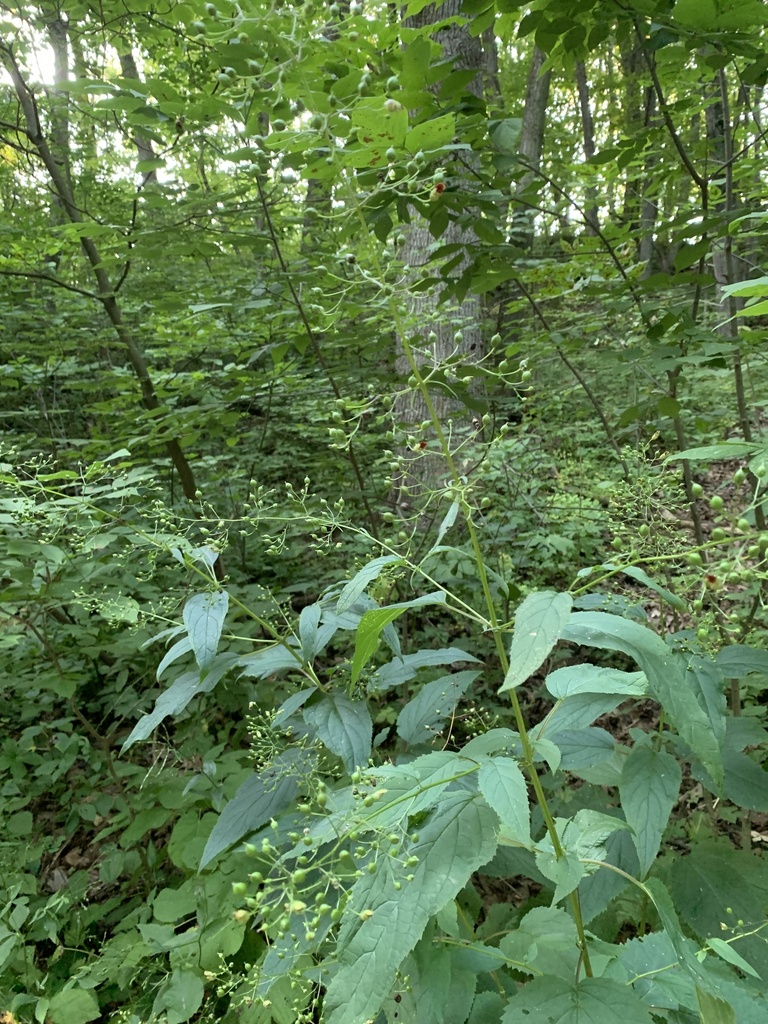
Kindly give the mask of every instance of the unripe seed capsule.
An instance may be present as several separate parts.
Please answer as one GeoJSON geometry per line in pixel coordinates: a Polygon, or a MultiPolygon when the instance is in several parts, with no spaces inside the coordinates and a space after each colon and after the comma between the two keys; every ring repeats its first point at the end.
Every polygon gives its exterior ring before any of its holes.
{"type": "Polygon", "coordinates": [[[702,485],[695,482],[691,484],[691,493],[694,498],[702,498],[704,491],[702,485]]]}
{"type": "Polygon", "coordinates": [[[709,502],[710,507],[715,511],[721,511],[724,507],[724,501],[722,497],[718,495],[713,495],[709,502]]]}

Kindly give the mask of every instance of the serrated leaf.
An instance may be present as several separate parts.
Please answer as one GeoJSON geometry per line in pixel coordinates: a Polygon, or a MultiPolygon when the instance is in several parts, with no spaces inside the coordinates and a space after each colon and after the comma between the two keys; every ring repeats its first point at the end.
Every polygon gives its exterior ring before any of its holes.
{"type": "Polygon", "coordinates": [[[702,989],[697,987],[697,996],[700,1014],[700,1024],[736,1024],[735,1011],[728,1001],[702,989]]]}
{"type": "Polygon", "coordinates": [[[527,847],[531,845],[530,826],[530,813],[526,780],[516,762],[509,757],[496,757],[483,761],[478,776],[478,785],[481,793],[500,819],[505,840],[511,840],[527,847]]]}
{"type": "Polygon", "coordinates": [[[645,746],[636,746],[625,761],[619,788],[622,806],[627,822],[634,831],[633,837],[641,867],[641,877],[647,874],[657,855],[669,817],[678,797],[682,776],[681,769],[676,759],[665,751],[657,751],[645,746]]]}
{"type": "Polygon", "coordinates": [[[361,619],[357,631],[351,670],[351,683],[356,682],[363,669],[375,652],[383,629],[389,624],[410,609],[436,604],[444,604],[447,596],[443,590],[435,593],[423,595],[409,601],[398,603],[366,612],[361,619]]]}
{"type": "Polygon", "coordinates": [[[553,907],[537,907],[527,912],[517,927],[502,937],[499,948],[511,965],[530,974],[550,975],[570,981],[577,975],[580,959],[577,928],[573,920],[562,908],[553,907]]]}
{"type": "Polygon", "coordinates": [[[313,762],[312,757],[302,750],[290,749],[275,758],[270,767],[254,775],[243,783],[221,813],[209,837],[200,862],[200,869],[204,868],[213,858],[246,836],[261,828],[268,820],[281,812],[295,799],[301,782],[310,769],[313,762]]]}
{"type": "Polygon", "coordinates": [[[517,687],[541,666],[559,639],[568,619],[573,604],[570,594],[541,591],[529,595],[516,611],[514,630],[509,655],[510,665],[499,692],[517,687]]]}
{"type": "Polygon", "coordinates": [[[375,581],[387,566],[404,563],[403,559],[395,555],[386,555],[374,559],[365,565],[344,587],[338,599],[336,606],[336,613],[340,614],[350,609],[355,603],[371,582],[375,581]]]}
{"type": "Polygon", "coordinates": [[[429,742],[439,733],[447,716],[451,715],[460,699],[479,675],[479,671],[466,671],[444,676],[423,685],[415,697],[404,706],[397,719],[397,732],[404,741],[410,745],[416,745],[429,742]]]}
{"type": "Polygon", "coordinates": [[[439,807],[420,828],[418,842],[406,844],[405,853],[420,858],[410,882],[401,881],[402,869],[387,853],[380,854],[374,875],[366,874],[356,882],[350,893],[334,959],[335,970],[326,992],[325,1003],[328,1024],[356,1024],[376,1016],[395,982],[399,967],[424,933],[428,920],[459,892],[474,871],[492,858],[495,847],[496,818],[492,811],[473,794],[462,792],[443,796],[439,807]],[[402,890],[395,888],[395,882],[402,886],[402,890]]]}
{"type": "Polygon", "coordinates": [[[228,593],[223,590],[195,595],[186,602],[183,612],[183,619],[197,663],[201,669],[207,668],[215,657],[229,603],[228,593]]]}
{"type": "Polygon", "coordinates": [[[680,652],[674,651],[651,631],[638,623],[602,612],[577,612],[572,614],[562,632],[563,639],[587,646],[620,651],[633,658],[645,672],[651,693],[660,703],[683,739],[707,769],[718,788],[723,785],[723,769],[720,745],[725,723],[721,705],[710,702],[707,710],[695,672],[686,672],[687,662],[680,652]]]}
{"type": "Polygon", "coordinates": [[[190,1019],[197,1011],[202,1003],[204,992],[202,973],[197,969],[189,967],[175,967],[169,980],[161,989],[154,1002],[152,1014],[159,1014],[164,1010],[168,1024],[182,1024],[190,1019]]]}
{"type": "Polygon", "coordinates": [[[747,933],[735,944],[738,950],[764,978],[768,978],[768,947],[762,934],[748,934],[765,923],[764,907],[768,904],[768,863],[749,852],[735,849],[726,842],[710,842],[696,844],[687,856],[675,858],[671,866],[670,881],[675,904],[687,926],[702,940],[721,933],[721,922],[735,928],[739,919],[745,923],[737,929],[747,933]]]}
{"type": "Polygon", "coordinates": [[[352,772],[357,767],[367,765],[371,752],[373,726],[367,704],[363,701],[353,701],[344,694],[327,694],[317,703],[304,709],[304,721],[313,728],[327,749],[341,758],[347,771],[352,772]]]}
{"type": "Polygon", "coordinates": [[[521,992],[511,1000],[502,1018],[501,1024],[536,1024],[540,1021],[549,1024],[615,1024],[620,1021],[624,1024],[652,1024],[652,1018],[649,1010],[629,988],[606,978],[584,978],[577,984],[555,977],[543,977],[534,979],[524,986],[521,992]]]}
{"type": "Polygon", "coordinates": [[[96,1019],[100,1016],[100,1009],[95,995],[92,991],[73,987],[60,990],[51,997],[48,1012],[48,1018],[52,1024],[83,1024],[96,1019]]]}

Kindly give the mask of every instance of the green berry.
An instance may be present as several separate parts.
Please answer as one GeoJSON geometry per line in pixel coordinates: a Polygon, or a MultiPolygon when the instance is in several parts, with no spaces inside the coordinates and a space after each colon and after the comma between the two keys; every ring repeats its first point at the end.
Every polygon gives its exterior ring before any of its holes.
{"type": "Polygon", "coordinates": [[[724,530],[720,528],[714,528],[711,533],[711,539],[717,542],[721,542],[726,539],[726,534],[724,530]]]}
{"type": "Polygon", "coordinates": [[[704,492],[701,484],[695,482],[691,484],[691,493],[694,498],[701,498],[704,492]]]}
{"type": "Polygon", "coordinates": [[[247,893],[247,883],[240,881],[232,883],[232,891],[234,895],[242,896],[247,893]]]}
{"type": "Polygon", "coordinates": [[[724,507],[724,501],[722,497],[718,495],[714,495],[709,502],[710,508],[716,511],[721,511],[724,507]]]}
{"type": "Polygon", "coordinates": [[[687,563],[692,566],[701,566],[703,563],[702,557],[700,553],[696,551],[688,553],[686,557],[687,563]]]}

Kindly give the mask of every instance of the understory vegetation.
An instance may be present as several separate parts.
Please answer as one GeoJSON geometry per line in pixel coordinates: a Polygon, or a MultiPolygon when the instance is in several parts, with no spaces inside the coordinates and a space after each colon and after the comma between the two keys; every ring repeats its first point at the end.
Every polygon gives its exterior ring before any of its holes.
{"type": "Polygon", "coordinates": [[[0,1011],[6,1024],[185,1024],[762,1024],[768,999],[768,612],[765,101],[765,6],[755,0],[533,0],[448,0],[439,6],[285,0],[237,3],[44,0],[0,5],[0,717],[0,1011]]]}

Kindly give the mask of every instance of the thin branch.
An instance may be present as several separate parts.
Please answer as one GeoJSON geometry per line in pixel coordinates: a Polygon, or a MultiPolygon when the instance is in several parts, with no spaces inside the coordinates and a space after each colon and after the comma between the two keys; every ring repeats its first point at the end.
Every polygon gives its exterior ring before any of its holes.
{"type": "Polygon", "coordinates": [[[52,275],[30,271],[16,271],[4,269],[0,269],[0,276],[12,277],[29,278],[43,281],[47,283],[66,290],[83,296],[92,300],[100,300],[101,296],[93,292],[68,283],[59,279],[52,275]]]}

